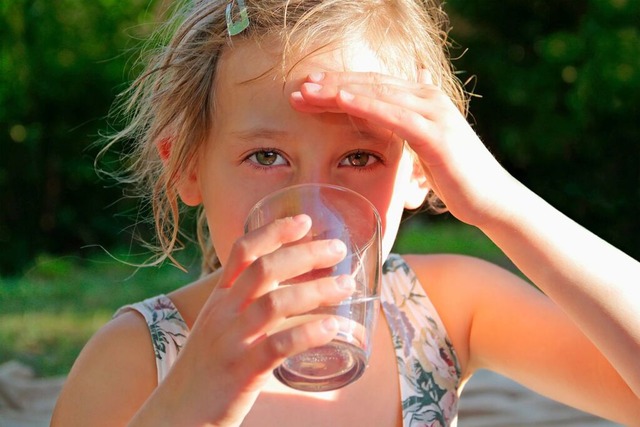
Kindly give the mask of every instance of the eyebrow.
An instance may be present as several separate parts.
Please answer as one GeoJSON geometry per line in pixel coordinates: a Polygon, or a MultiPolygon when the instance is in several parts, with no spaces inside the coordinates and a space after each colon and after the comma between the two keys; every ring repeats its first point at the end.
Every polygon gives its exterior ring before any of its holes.
{"type": "MultiPolygon", "coordinates": [[[[373,145],[387,145],[393,138],[392,132],[381,132],[367,125],[359,124],[359,126],[352,126],[345,133],[346,136],[356,141],[363,142],[373,145]]],[[[242,141],[266,140],[281,141],[291,139],[291,133],[285,130],[276,129],[267,127],[259,127],[231,132],[232,136],[242,141]]]]}
{"type": "Polygon", "coordinates": [[[282,130],[275,129],[264,127],[254,128],[246,130],[231,132],[231,135],[241,140],[246,141],[251,141],[256,139],[271,140],[281,140],[289,138],[289,132],[282,130]]]}

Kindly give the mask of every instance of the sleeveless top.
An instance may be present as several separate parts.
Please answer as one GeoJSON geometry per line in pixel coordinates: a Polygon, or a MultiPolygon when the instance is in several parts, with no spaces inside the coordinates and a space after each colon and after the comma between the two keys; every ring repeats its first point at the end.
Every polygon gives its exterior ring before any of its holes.
{"type": "MultiPolygon", "coordinates": [[[[399,255],[391,254],[382,267],[381,294],[381,305],[391,332],[396,355],[402,405],[404,427],[445,426],[456,426],[461,371],[457,357],[440,318],[414,273],[399,255]]],[[[138,303],[126,306],[117,311],[114,317],[127,310],[135,310],[145,317],[150,333],[156,359],[158,383],[162,381],[170,369],[189,334],[187,325],[170,299],[163,294],[138,303]]]]}

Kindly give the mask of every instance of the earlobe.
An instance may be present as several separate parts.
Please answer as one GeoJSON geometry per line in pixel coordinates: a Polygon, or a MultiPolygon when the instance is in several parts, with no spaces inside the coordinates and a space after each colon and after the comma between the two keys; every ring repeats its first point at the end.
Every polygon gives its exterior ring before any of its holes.
{"type": "Polygon", "coordinates": [[[415,159],[413,161],[413,167],[411,177],[409,183],[409,187],[405,193],[405,209],[412,210],[418,209],[423,205],[430,190],[430,185],[425,172],[419,160],[415,159]]]}
{"type": "MultiPolygon", "coordinates": [[[[202,201],[198,178],[195,165],[189,165],[182,170],[175,187],[181,200],[188,206],[198,206],[202,201]]],[[[166,137],[158,140],[156,146],[165,171],[172,175],[170,169],[176,167],[171,163],[172,137],[166,137]]]]}
{"type": "Polygon", "coordinates": [[[199,183],[197,176],[195,172],[189,171],[188,176],[187,176],[180,180],[176,186],[180,197],[183,202],[188,206],[197,206],[201,204],[202,200],[199,183]]]}

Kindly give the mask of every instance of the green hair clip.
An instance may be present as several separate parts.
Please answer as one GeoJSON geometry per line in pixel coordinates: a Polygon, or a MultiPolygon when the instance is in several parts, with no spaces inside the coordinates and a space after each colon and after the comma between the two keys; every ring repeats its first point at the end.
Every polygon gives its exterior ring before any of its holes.
{"type": "Polygon", "coordinates": [[[231,0],[226,8],[226,21],[229,35],[234,36],[244,31],[249,25],[249,19],[247,9],[244,0],[231,0]],[[232,12],[233,6],[236,1],[239,10],[240,20],[233,22],[232,12]]]}

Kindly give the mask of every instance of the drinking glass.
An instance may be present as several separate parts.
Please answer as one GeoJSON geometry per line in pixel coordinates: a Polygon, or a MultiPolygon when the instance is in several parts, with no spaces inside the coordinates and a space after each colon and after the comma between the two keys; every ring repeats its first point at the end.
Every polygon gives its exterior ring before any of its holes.
{"type": "Polygon", "coordinates": [[[281,283],[283,287],[327,276],[350,275],[355,280],[356,288],[352,295],[338,304],[320,307],[310,312],[287,319],[274,333],[320,317],[332,316],[338,321],[339,329],[337,336],[327,345],[313,348],[288,358],[274,370],[274,375],[283,383],[293,388],[306,391],[326,391],[340,388],[360,378],[365,371],[371,352],[373,331],[377,320],[380,301],[380,281],[381,253],[380,218],[376,209],[366,198],[347,188],[325,184],[301,184],[282,189],[263,198],[251,210],[245,224],[246,233],[278,219],[305,213],[312,219],[311,231],[300,241],[332,239],[341,239],[347,247],[347,255],[340,263],[328,268],[316,269],[281,283]]]}

